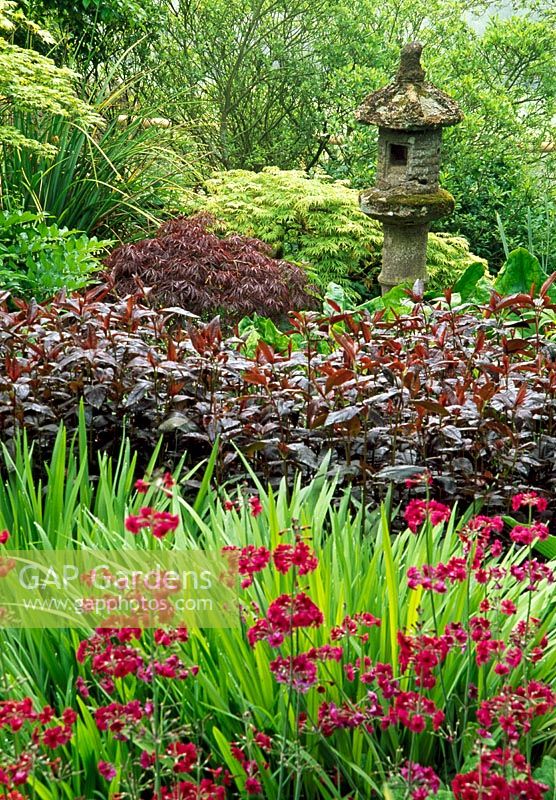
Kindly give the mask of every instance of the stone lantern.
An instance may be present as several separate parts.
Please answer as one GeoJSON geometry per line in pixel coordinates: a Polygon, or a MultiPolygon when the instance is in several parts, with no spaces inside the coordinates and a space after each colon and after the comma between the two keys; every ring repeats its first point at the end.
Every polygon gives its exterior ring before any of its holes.
{"type": "Polygon", "coordinates": [[[455,206],[453,196],[439,186],[442,128],[462,121],[463,115],[456,102],[425,79],[425,73],[419,61],[423,47],[418,41],[407,45],[402,49],[399,69],[394,82],[368,96],[356,113],[359,122],[377,125],[379,129],[376,186],[360,193],[360,207],[364,213],[383,223],[384,241],[382,256],[382,269],[379,278],[383,294],[394,286],[404,282],[426,281],[426,252],[428,232],[431,221],[450,214],[455,206]]]}

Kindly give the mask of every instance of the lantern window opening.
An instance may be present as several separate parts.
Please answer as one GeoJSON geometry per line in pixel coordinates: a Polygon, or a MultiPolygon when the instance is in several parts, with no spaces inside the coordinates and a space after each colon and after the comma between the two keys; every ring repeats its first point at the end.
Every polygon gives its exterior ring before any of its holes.
{"type": "Polygon", "coordinates": [[[389,161],[392,166],[407,166],[408,162],[408,146],[395,143],[391,143],[389,146],[389,161]]]}

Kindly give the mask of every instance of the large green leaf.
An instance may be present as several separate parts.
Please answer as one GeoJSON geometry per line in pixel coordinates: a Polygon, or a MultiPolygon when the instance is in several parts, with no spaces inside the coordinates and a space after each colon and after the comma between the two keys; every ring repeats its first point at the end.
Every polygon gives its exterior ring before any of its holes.
{"type": "Polygon", "coordinates": [[[498,275],[494,284],[494,290],[503,295],[530,292],[532,285],[537,293],[547,277],[536,257],[522,246],[511,252],[506,262],[498,275]]]}
{"type": "Polygon", "coordinates": [[[456,283],[453,288],[454,293],[459,293],[463,302],[467,300],[473,293],[478,283],[485,273],[485,268],[483,264],[479,262],[475,262],[468,267],[456,283]]]}

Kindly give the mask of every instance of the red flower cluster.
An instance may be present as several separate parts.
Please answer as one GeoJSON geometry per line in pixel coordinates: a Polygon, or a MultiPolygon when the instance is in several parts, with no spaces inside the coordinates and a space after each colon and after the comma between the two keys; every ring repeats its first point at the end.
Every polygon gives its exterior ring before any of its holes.
{"type": "Polygon", "coordinates": [[[21,701],[0,701],[0,729],[9,727],[12,732],[16,732],[20,730],[26,721],[36,721],[39,717],[38,713],[34,711],[33,706],[32,698],[26,698],[21,701]]]}
{"type": "Polygon", "coordinates": [[[171,489],[176,484],[170,472],[166,471],[161,477],[156,480],[154,484],[150,483],[147,479],[139,479],[135,482],[134,487],[139,494],[146,494],[149,488],[153,485],[162,490],[166,494],[171,494],[171,489]]]}
{"type": "Polygon", "coordinates": [[[281,595],[269,605],[266,617],[258,620],[247,632],[248,641],[252,647],[260,640],[265,639],[274,647],[281,645],[286,635],[290,634],[294,629],[299,628],[319,627],[323,623],[324,619],[322,612],[305,593],[300,593],[292,597],[288,595],[281,595]]]}
{"type": "Polygon", "coordinates": [[[429,470],[425,469],[424,471],[417,475],[413,477],[405,479],[404,483],[407,489],[412,488],[419,486],[428,486],[432,485],[433,481],[432,475],[429,470]]]}
{"type": "MultiPolygon", "coordinates": [[[[423,590],[444,594],[451,583],[460,583],[473,577],[476,582],[483,585],[490,584],[492,589],[501,589],[508,572],[506,567],[484,563],[488,555],[494,560],[502,554],[502,545],[500,541],[491,541],[492,533],[501,533],[504,523],[500,517],[487,517],[479,515],[471,519],[458,533],[466,558],[452,557],[447,563],[434,565],[425,564],[421,567],[409,567],[407,574],[408,585],[412,590],[422,586],[423,590]]],[[[487,663],[494,654],[503,652],[505,648],[504,642],[492,638],[489,621],[485,618],[480,622],[479,618],[470,620],[471,637],[476,643],[476,658],[479,665],[487,663]]],[[[542,580],[554,582],[554,573],[548,565],[533,559],[510,566],[509,574],[520,582],[527,582],[525,590],[534,591],[542,580]]],[[[548,528],[544,523],[534,522],[527,526],[516,525],[510,534],[514,541],[524,544],[530,544],[536,539],[542,540],[548,538],[548,528]]],[[[516,614],[516,604],[508,598],[499,599],[495,597],[493,601],[485,597],[479,606],[484,613],[495,607],[504,615],[516,614]]],[[[499,663],[495,668],[498,674],[506,674],[520,662],[520,654],[507,651],[505,663],[499,663]]],[[[519,495],[518,506],[525,502],[522,498],[529,498],[529,504],[536,503],[536,495],[531,493],[527,495],[519,495]]]]}
{"type": "Polygon", "coordinates": [[[534,522],[529,526],[517,525],[515,526],[510,533],[511,539],[518,544],[529,545],[533,543],[537,539],[541,541],[548,539],[549,533],[548,526],[541,522],[534,522]]]}
{"type": "Polygon", "coordinates": [[[427,800],[431,793],[436,796],[440,788],[440,779],[431,767],[426,767],[414,762],[406,761],[404,765],[400,770],[400,774],[406,783],[412,800],[427,800]]]}
{"type": "Polygon", "coordinates": [[[97,767],[100,775],[104,778],[109,781],[113,779],[116,776],[117,772],[115,768],[111,763],[102,760],[98,762],[97,767]]]}
{"type": "Polygon", "coordinates": [[[327,644],[311,648],[307,653],[308,658],[318,661],[333,661],[340,662],[343,656],[343,648],[340,646],[334,646],[327,644]]]}
{"type": "Polygon", "coordinates": [[[239,574],[245,576],[241,583],[242,588],[248,588],[253,582],[253,575],[263,570],[270,563],[271,553],[265,546],[257,547],[254,545],[248,545],[242,548],[231,546],[227,546],[221,549],[225,553],[229,553],[232,557],[230,566],[234,565],[239,574]]]}
{"type": "Polygon", "coordinates": [[[196,746],[192,743],[173,742],[166,748],[166,754],[176,759],[172,769],[176,773],[187,773],[191,772],[198,762],[198,752],[196,746]]]}
{"type": "Polygon", "coordinates": [[[413,733],[421,733],[427,728],[427,719],[430,719],[433,731],[437,731],[445,720],[445,713],[437,707],[432,700],[412,691],[405,692],[401,691],[395,697],[393,703],[381,721],[381,727],[385,729],[394,724],[401,724],[413,733]]]}
{"type": "MultiPolygon", "coordinates": [[[[111,628],[103,629],[98,628],[94,635],[80,642],[76,656],[78,661],[82,663],[90,657],[92,674],[102,679],[102,687],[110,694],[114,688],[113,679],[134,675],[141,681],[151,682],[154,674],[166,678],[183,680],[188,678],[190,674],[197,675],[198,667],[186,667],[176,653],[172,654],[163,660],[159,659],[149,659],[148,663],[138,648],[127,646],[129,641],[140,638],[141,630],[132,628],[124,628],[119,631],[111,628]],[[110,640],[115,637],[118,642],[126,642],[117,644],[110,640]]],[[[166,647],[188,641],[188,630],[181,626],[173,630],[156,629],[153,637],[156,645],[166,647]]],[[[84,684],[81,678],[80,688],[83,689],[84,684]]]]}
{"type": "Polygon", "coordinates": [[[366,697],[357,705],[343,704],[340,708],[332,703],[322,702],[318,714],[318,726],[323,735],[330,736],[335,729],[352,728],[364,725],[368,730],[372,730],[374,720],[378,719],[380,727],[384,730],[393,725],[399,724],[416,734],[422,733],[427,727],[427,720],[430,720],[433,731],[437,731],[443,723],[445,716],[443,711],[437,707],[433,701],[416,692],[402,691],[398,681],[394,679],[391,665],[377,662],[373,667],[369,658],[365,657],[352,664],[346,664],[345,669],[348,680],[353,680],[358,671],[360,683],[368,685],[375,682],[385,701],[391,701],[389,705],[383,705],[374,691],[368,691],[366,697]]]}
{"type": "Polygon", "coordinates": [[[446,592],[448,588],[448,583],[459,583],[465,581],[468,576],[467,562],[465,558],[457,557],[453,557],[446,564],[440,563],[436,566],[424,564],[421,568],[415,567],[409,567],[407,571],[407,581],[409,588],[414,589],[421,586],[426,590],[430,590],[442,594],[446,592]]]}
{"type": "Polygon", "coordinates": [[[316,569],[318,565],[318,560],[313,550],[303,541],[297,540],[295,545],[285,544],[278,545],[273,552],[263,546],[248,545],[242,548],[231,546],[222,547],[223,553],[230,553],[239,574],[245,576],[241,583],[242,588],[247,588],[252,584],[254,574],[263,570],[270,562],[271,558],[273,559],[276,569],[284,575],[291,569],[296,569],[298,575],[302,576],[316,569]]]}
{"type": "Polygon", "coordinates": [[[166,630],[161,628],[155,629],[153,637],[156,644],[165,647],[169,647],[177,643],[184,643],[188,641],[189,635],[187,628],[184,626],[179,626],[175,628],[166,630]]]}
{"type": "Polygon", "coordinates": [[[332,628],[330,634],[331,640],[336,641],[346,636],[356,636],[364,642],[368,640],[369,635],[368,632],[358,632],[361,627],[380,627],[382,621],[369,612],[361,612],[353,615],[344,617],[341,625],[332,628]]]}
{"type": "Polygon", "coordinates": [[[163,538],[170,532],[175,530],[179,524],[179,516],[168,512],[158,511],[151,507],[147,506],[141,508],[138,515],[131,515],[126,518],[125,523],[126,529],[132,533],[137,534],[144,528],[150,529],[151,534],[156,538],[163,538]]]}
{"type": "Polygon", "coordinates": [[[530,768],[524,756],[515,750],[498,748],[481,753],[478,767],[470,772],[456,775],[451,785],[456,800],[525,800],[543,800],[549,787],[532,779],[530,768]]]}
{"type": "Polygon", "coordinates": [[[189,781],[181,781],[176,785],[169,788],[163,787],[158,796],[154,795],[152,800],[225,800],[226,794],[226,788],[222,785],[218,785],[210,779],[204,778],[198,783],[193,783],[189,781]]]}
{"type": "Polygon", "coordinates": [[[8,530],[5,529],[0,531],[0,545],[2,545],[6,544],[10,537],[10,534],[8,530]]]}
{"type": "Polygon", "coordinates": [[[434,526],[442,522],[449,520],[451,512],[449,507],[435,500],[425,500],[413,499],[408,504],[404,512],[404,517],[410,530],[416,534],[426,519],[434,526]]]}
{"type": "Polygon", "coordinates": [[[456,642],[451,635],[437,636],[422,635],[411,637],[399,631],[398,636],[400,668],[405,672],[411,666],[416,675],[416,685],[425,688],[433,688],[436,684],[436,678],[433,674],[433,670],[444,660],[456,642]]]}
{"type": "Polygon", "coordinates": [[[541,497],[534,491],[531,491],[523,493],[519,493],[512,498],[512,510],[516,511],[523,507],[534,508],[540,512],[544,512],[547,508],[548,503],[546,499],[541,497]]]}
{"type": "Polygon", "coordinates": [[[48,704],[39,712],[34,711],[31,698],[26,698],[21,701],[15,701],[9,700],[0,702],[0,729],[7,728],[13,733],[18,733],[27,721],[33,723],[32,737],[34,742],[43,744],[50,749],[54,749],[67,743],[73,737],[72,727],[77,718],[76,712],[70,708],[66,708],[61,714],[60,723],[50,727],[46,727],[55,717],[55,712],[48,704]]]}
{"type": "MultiPolygon", "coordinates": [[[[0,769],[0,800],[24,800],[23,795],[13,787],[25,785],[39,762],[53,769],[59,758],[52,760],[50,751],[67,744],[73,737],[73,727],[77,718],[76,712],[71,708],[65,708],[58,717],[53,708],[47,705],[37,712],[33,708],[33,703],[29,697],[19,701],[8,700],[0,702],[0,730],[13,734],[16,745],[12,763],[7,763],[7,752],[3,752],[3,763],[0,769]]],[[[8,742],[4,738],[4,746],[8,742]]]]}
{"type": "Polygon", "coordinates": [[[251,496],[248,501],[250,508],[250,512],[253,517],[258,517],[263,511],[263,507],[260,500],[259,496],[251,496]]]}
{"type": "MultiPolygon", "coordinates": [[[[231,743],[231,750],[233,757],[240,763],[246,774],[245,785],[246,793],[251,796],[262,793],[262,785],[259,779],[259,766],[256,760],[248,759],[243,748],[236,743],[231,743]]],[[[266,763],[264,768],[267,768],[266,763]]]]}
{"type": "Polygon", "coordinates": [[[302,576],[315,570],[319,564],[315,554],[304,541],[297,541],[295,545],[285,544],[281,544],[276,547],[273,553],[273,559],[277,570],[285,575],[289,570],[293,568],[297,570],[298,575],[302,576]]]}
{"type": "MultiPolygon", "coordinates": [[[[67,707],[62,714],[61,723],[45,729],[42,735],[42,743],[48,748],[53,749],[66,744],[70,741],[73,735],[72,727],[77,719],[77,713],[72,709],[67,707]]],[[[40,738],[37,730],[34,731],[34,737],[36,741],[40,738]]]]}
{"type": "Polygon", "coordinates": [[[318,709],[318,729],[325,737],[329,737],[337,730],[357,728],[366,722],[369,718],[366,713],[346,702],[339,707],[335,704],[331,702],[323,702],[318,709]]]}
{"type": "Polygon", "coordinates": [[[479,733],[485,737],[491,737],[492,729],[499,726],[509,741],[515,743],[530,730],[532,719],[547,713],[556,707],[556,692],[546,685],[536,681],[530,681],[527,685],[514,688],[507,685],[500,694],[482,702],[477,712],[477,719],[481,726],[479,733]]]}
{"type": "MultiPolygon", "coordinates": [[[[263,507],[259,497],[255,495],[248,498],[248,503],[251,516],[258,517],[263,511],[263,507]]],[[[226,499],[223,504],[225,511],[239,510],[240,506],[238,501],[226,499]]]]}
{"type": "Polygon", "coordinates": [[[151,703],[147,703],[143,705],[137,700],[132,700],[125,704],[114,702],[105,706],[101,706],[96,709],[94,714],[96,723],[99,730],[104,731],[110,730],[117,739],[124,739],[128,738],[126,733],[137,729],[138,725],[145,717],[147,718],[152,715],[153,708],[151,703]]]}
{"type": "MultiPolygon", "coordinates": [[[[537,634],[537,629],[540,625],[540,619],[531,616],[528,620],[520,620],[511,632],[509,639],[514,648],[523,651],[533,642],[537,634]]],[[[540,639],[535,647],[532,647],[528,655],[532,663],[537,663],[541,659],[548,644],[548,638],[545,634],[540,639]]]]}
{"type": "Polygon", "coordinates": [[[539,583],[544,580],[552,584],[555,580],[554,571],[547,564],[541,563],[536,559],[530,559],[523,562],[519,565],[515,564],[510,567],[510,574],[517,580],[521,582],[528,582],[524,588],[525,591],[535,591],[539,583]]]}
{"type": "Polygon", "coordinates": [[[289,685],[294,689],[301,692],[307,692],[309,688],[315,684],[317,680],[317,668],[315,663],[306,652],[295,656],[290,656],[286,658],[278,657],[270,662],[270,670],[274,675],[277,682],[289,685]]]}
{"type": "MultiPolygon", "coordinates": [[[[21,786],[27,782],[32,766],[32,756],[27,753],[23,753],[14,763],[6,764],[0,768],[0,787],[3,787],[4,793],[0,794],[0,799],[2,800],[6,797],[5,790],[17,786],[21,786]]],[[[10,791],[7,795],[8,800],[16,800],[23,799],[23,795],[16,791],[10,791]]]]}
{"type": "Polygon", "coordinates": [[[490,517],[482,515],[478,515],[474,517],[458,532],[458,536],[463,545],[463,551],[465,556],[471,556],[471,570],[479,570],[490,545],[490,555],[494,558],[498,557],[501,553],[501,545],[499,541],[494,541],[491,546],[491,538],[493,533],[501,533],[504,526],[504,522],[502,518],[498,516],[490,517]]]}
{"type": "Polygon", "coordinates": [[[138,650],[124,645],[117,645],[107,644],[103,650],[92,657],[91,662],[91,666],[93,674],[110,676],[116,678],[122,678],[129,674],[137,674],[138,670],[144,666],[143,659],[138,650]]]}

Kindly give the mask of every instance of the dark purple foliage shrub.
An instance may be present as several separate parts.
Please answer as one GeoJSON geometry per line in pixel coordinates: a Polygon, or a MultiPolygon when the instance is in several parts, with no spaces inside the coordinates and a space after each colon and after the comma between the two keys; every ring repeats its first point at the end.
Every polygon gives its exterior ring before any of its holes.
{"type": "Polygon", "coordinates": [[[223,338],[218,320],[184,329],[179,309],[147,309],[136,296],[114,303],[107,300],[109,288],[97,288],[83,296],[61,297],[48,307],[19,301],[15,313],[0,301],[0,438],[9,445],[17,430],[25,427],[38,448],[50,448],[60,420],[75,431],[79,401],[84,403],[92,445],[98,451],[117,452],[124,425],[144,464],[161,434],[166,464],[186,452],[190,463],[198,463],[219,440],[217,479],[243,478],[246,474],[236,446],[263,478],[275,481],[300,469],[307,477],[317,471],[327,456],[329,473],[360,487],[364,500],[380,499],[392,479],[403,489],[403,479],[427,467],[435,476],[434,491],[468,502],[481,496],[499,508],[523,485],[554,492],[556,488],[556,353],[537,325],[545,308],[555,308],[547,296],[538,300],[526,295],[503,299],[494,294],[490,306],[471,312],[417,301],[406,314],[388,319],[384,313],[336,313],[324,317],[313,311],[291,314],[292,329],[307,342],[299,351],[290,346],[279,353],[262,341],[250,356],[241,337],[223,338]]]}
{"type": "Polygon", "coordinates": [[[201,316],[223,314],[226,319],[237,319],[255,312],[276,319],[284,317],[291,310],[311,307],[314,303],[305,273],[299,266],[271,257],[271,249],[259,240],[233,234],[221,238],[209,229],[214,219],[207,214],[188,218],[181,217],[164,223],[154,238],[120,246],[112,252],[105,262],[116,293],[121,297],[135,293],[139,285],[152,288],[148,297],[154,306],[179,306],[201,316]]]}

